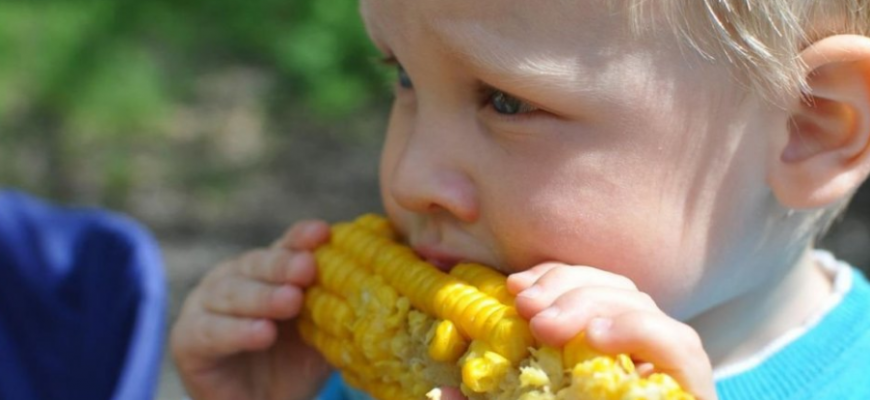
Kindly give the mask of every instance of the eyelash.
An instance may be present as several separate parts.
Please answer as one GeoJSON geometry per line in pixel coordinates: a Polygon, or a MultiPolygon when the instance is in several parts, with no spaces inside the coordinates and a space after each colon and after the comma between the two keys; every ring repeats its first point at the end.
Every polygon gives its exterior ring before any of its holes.
{"type": "MultiPolygon", "coordinates": [[[[495,114],[501,118],[511,121],[518,122],[539,116],[544,111],[520,98],[503,91],[487,84],[482,84],[478,91],[482,100],[483,106],[488,108],[495,114]],[[499,96],[504,100],[506,98],[516,100],[522,103],[521,108],[528,108],[526,111],[513,114],[499,112],[493,104],[493,99],[499,96]]],[[[384,57],[380,60],[381,64],[396,68],[398,74],[397,81],[394,85],[398,85],[399,88],[407,90],[413,90],[413,84],[408,77],[409,86],[402,85],[401,79],[405,70],[395,57],[390,55],[384,57]]],[[[404,76],[408,76],[405,72],[404,76]]]]}

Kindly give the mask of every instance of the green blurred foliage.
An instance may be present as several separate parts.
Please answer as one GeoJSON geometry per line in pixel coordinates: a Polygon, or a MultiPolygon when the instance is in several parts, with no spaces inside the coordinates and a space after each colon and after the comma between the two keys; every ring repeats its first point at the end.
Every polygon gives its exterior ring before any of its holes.
{"type": "MultiPolygon", "coordinates": [[[[0,3],[0,184],[18,186],[63,200],[80,198],[85,191],[98,201],[123,205],[142,178],[141,164],[148,154],[164,156],[160,162],[181,182],[188,176],[223,174],[227,167],[209,153],[200,164],[215,170],[196,170],[190,161],[164,158],[170,156],[186,158],[180,147],[213,142],[209,126],[221,126],[222,121],[189,129],[178,124],[184,111],[211,100],[202,77],[242,68],[261,78],[267,88],[256,93],[251,113],[264,120],[269,135],[297,135],[311,126],[353,116],[385,102],[390,73],[374,61],[378,56],[365,35],[355,0],[306,1],[298,0],[163,0],[141,1],[115,0],[7,0],[0,3]],[[287,116],[305,116],[307,123],[297,125],[287,116]]],[[[201,120],[201,112],[187,120],[201,120]]]]}

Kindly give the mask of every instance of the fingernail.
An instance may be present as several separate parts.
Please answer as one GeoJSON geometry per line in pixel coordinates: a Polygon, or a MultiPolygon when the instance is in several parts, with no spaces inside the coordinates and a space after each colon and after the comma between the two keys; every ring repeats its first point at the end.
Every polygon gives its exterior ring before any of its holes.
{"type": "Polygon", "coordinates": [[[302,230],[302,232],[303,236],[308,237],[315,235],[319,230],[319,226],[313,223],[308,223],[302,230]]]}
{"type": "Polygon", "coordinates": [[[542,293],[542,289],[538,286],[533,286],[521,292],[520,291],[519,297],[523,297],[527,298],[532,299],[539,297],[542,293]]]}
{"type": "Polygon", "coordinates": [[[558,317],[561,313],[561,311],[557,306],[553,306],[546,309],[534,317],[538,317],[548,319],[554,319],[558,317]]]}
{"type": "Polygon", "coordinates": [[[276,289],[273,293],[274,297],[280,300],[286,300],[294,294],[295,289],[288,285],[282,285],[276,289]]]}
{"type": "Polygon", "coordinates": [[[513,280],[517,280],[523,282],[534,283],[534,282],[530,276],[530,273],[527,271],[520,271],[522,272],[517,272],[510,275],[509,279],[513,280]]]}
{"type": "Polygon", "coordinates": [[[591,320],[587,328],[587,334],[594,336],[600,336],[606,334],[610,329],[612,325],[612,320],[607,318],[595,318],[591,320]]]}
{"type": "Polygon", "coordinates": [[[290,257],[289,264],[292,268],[299,268],[303,265],[304,261],[302,260],[308,257],[303,253],[295,253],[290,257]]]}
{"type": "Polygon", "coordinates": [[[258,332],[263,330],[267,328],[268,323],[266,320],[262,319],[257,319],[249,322],[249,329],[252,331],[258,332]]]}

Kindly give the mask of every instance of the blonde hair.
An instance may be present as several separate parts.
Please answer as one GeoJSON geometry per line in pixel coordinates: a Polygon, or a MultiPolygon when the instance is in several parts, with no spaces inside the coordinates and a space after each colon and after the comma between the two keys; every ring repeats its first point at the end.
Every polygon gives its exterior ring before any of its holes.
{"type": "Polygon", "coordinates": [[[644,12],[653,12],[661,23],[666,23],[682,41],[708,59],[724,59],[736,66],[739,75],[751,89],[766,97],[777,99],[785,95],[795,95],[806,88],[805,76],[808,72],[798,56],[800,51],[816,40],[835,34],[854,34],[870,36],[870,0],[631,0],[630,14],[634,28],[641,31],[649,19],[644,17],[644,12]]]}
{"type": "MultiPolygon", "coordinates": [[[[737,77],[745,83],[748,89],[776,104],[783,99],[808,93],[806,77],[809,72],[799,57],[800,52],[815,41],[837,34],[852,34],[870,36],[870,0],[629,0],[629,14],[633,29],[637,34],[655,26],[667,26],[684,43],[708,60],[725,60],[736,68],[737,77]]],[[[852,196],[848,196],[837,204],[811,212],[807,215],[812,222],[805,233],[817,239],[824,235],[846,208],[852,196]]]]}

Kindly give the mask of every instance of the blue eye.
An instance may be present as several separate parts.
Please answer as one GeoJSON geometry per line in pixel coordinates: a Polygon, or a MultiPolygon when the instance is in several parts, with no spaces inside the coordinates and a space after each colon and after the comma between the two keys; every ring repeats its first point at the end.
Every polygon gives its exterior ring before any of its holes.
{"type": "Polygon", "coordinates": [[[413,88],[413,84],[407,72],[401,65],[397,65],[398,82],[401,87],[405,89],[409,89],[413,88]]]}
{"type": "Polygon", "coordinates": [[[536,111],[537,108],[525,102],[499,90],[494,90],[489,98],[489,102],[498,114],[512,115],[521,114],[536,111]]]}

